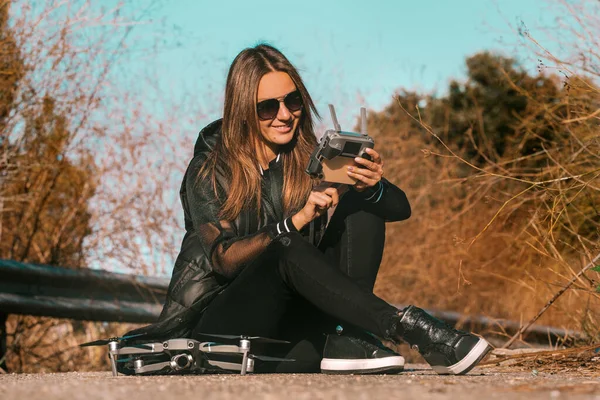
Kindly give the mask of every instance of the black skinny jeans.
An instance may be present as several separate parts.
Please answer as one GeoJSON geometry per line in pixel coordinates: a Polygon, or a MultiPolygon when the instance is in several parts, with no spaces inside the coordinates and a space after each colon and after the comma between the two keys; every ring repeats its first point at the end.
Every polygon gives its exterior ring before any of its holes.
{"type": "Polygon", "coordinates": [[[385,236],[385,222],[379,216],[360,210],[362,200],[356,192],[348,192],[342,197],[318,248],[309,243],[298,233],[288,234],[272,244],[264,253],[246,267],[234,280],[227,289],[214,300],[203,314],[194,331],[194,336],[198,333],[208,333],[253,335],[290,340],[293,345],[282,353],[299,361],[295,363],[282,363],[273,367],[276,372],[313,372],[318,369],[326,333],[333,333],[339,323],[345,328],[361,329],[382,337],[387,336],[391,317],[398,310],[373,294],[373,288],[382,258],[385,236]]]}

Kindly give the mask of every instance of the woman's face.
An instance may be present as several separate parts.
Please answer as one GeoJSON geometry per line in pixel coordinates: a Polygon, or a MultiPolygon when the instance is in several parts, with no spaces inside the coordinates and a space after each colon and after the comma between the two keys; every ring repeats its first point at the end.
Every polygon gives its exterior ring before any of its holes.
{"type": "Polygon", "coordinates": [[[283,98],[288,94],[297,90],[294,83],[287,73],[278,71],[274,71],[266,74],[262,77],[259,83],[257,97],[257,104],[263,100],[274,99],[282,100],[279,103],[279,110],[273,119],[263,120],[259,119],[261,133],[268,147],[276,154],[278,146],[286,144],[292,140],[302,112],[302,109],[295,111],[291,111],[284,105],[283,98]]]}

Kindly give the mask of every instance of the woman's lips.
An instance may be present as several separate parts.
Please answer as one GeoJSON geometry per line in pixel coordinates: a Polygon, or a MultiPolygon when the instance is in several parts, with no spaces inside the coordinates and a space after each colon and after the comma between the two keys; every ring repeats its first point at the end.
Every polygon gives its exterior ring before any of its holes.
{"type": "Polygon", "coordinates": [[[292,127],[291,123],[290,125],[274,126],[271,127],[280,133],[287,133],[291,131],[292,127]]]}

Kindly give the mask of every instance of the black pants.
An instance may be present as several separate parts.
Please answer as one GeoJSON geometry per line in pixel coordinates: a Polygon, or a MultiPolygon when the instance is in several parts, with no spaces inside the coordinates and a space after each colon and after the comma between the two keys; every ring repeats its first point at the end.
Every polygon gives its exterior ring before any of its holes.
{"type": "Polygon", "coordinates": [[[345,328],[358,328],[382,337],[387,335],[391,316],[398,310],[372,293],[382,256],[385,237],[385,223],[381,218],[360,209],[361,199],[353,192],[349,192],[342,197],[318,248],[309,243],[298,233],[288,234],[288,239],[274,244],[240,273],[225,291],[210,304],[195,329],[194,334],[205,333],[255,335],[288,340],[293,343],[292,348],[285,351],[288,357],[297,359],[297,363],[282,363],[274,368],[280,372],[311,372],[318,369],[326,333],[334,333],[338,323],[345,328]]]}

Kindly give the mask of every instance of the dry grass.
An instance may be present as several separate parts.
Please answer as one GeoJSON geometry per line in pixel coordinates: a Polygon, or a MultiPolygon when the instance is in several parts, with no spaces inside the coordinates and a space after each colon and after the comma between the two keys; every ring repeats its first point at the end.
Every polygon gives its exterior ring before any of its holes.
{"type": "Polygon", "coordinates": [[[554,146],[520,160],[508,157],[477,167],[458,149],[450,147],[423,121],[417,131],[409,123],[419,119],[418,109],[404,109],[406,119],[374,127],[386,147],[384,153],[388,178],[406,191],[413,208],[412,218],[405,222],[388,225],[386,251],[375,291],[388,301],[516,320],[525,323],[537,314],[554,295],[559,295],[537,323],[584,331],[593,339],[599,336],[600,297],[597,291],[599,275],[590,269],[600,250],[600,216],[597,209],[600,196],[600,134],[597,129],[597,117],[587,109],[600,101],[600,90],[588,90],[581,81],[578,95],[574,89],[561,98],[571,115],[591,115],[588,119],[569,120],[558,114],[553,115],[556,131],[568,129],[569,135],[556,135],[554,146]]]}
{"type": "Polygon", "coordinates": [[[11,315],[7,321],[7,345],[10,350],[6,357],[6,362],[10,372],[33,373],[79,371],[89,371],[108,370],[110,366],[105,346],[88,347],[82,348],[78,346],[88,341],[122,335],[125,330],[132,329],[137,326],[133,324],[91,322],[31,316],[11,315]]]}
{"type": "Polygon", "coordinates": [[[483,362],[478,365],[483,366],[488,366],[507,367],[512,370],[531,371],[534,376],[541,372],[556,374],[573,372],[577,372],[580,376],[597,377],[600,375],[597,364],[600,359],[600,355],[598,351],[600,344],[594,345],[560,350],[534,351],[523,353],[514,352],[516,354],[494,352],[483,362]]]}

